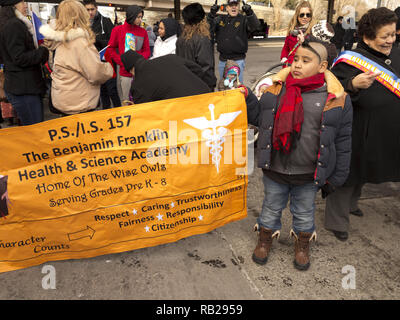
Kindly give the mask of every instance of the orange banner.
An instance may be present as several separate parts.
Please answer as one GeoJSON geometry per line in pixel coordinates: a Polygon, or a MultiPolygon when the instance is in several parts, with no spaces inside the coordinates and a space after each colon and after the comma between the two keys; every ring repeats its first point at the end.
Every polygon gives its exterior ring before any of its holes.
{"type": "Polygon", "coordinates": [[[220,92],[92,112],[57,119],[30,126],[5,129],[0,130],[0,273],[40,264],[49,261],[84,258],[132,250],[176,241],[185,237],[208,232],[227,223],[246,217],[247,167],[247,141],[246,137],[247,121],[246,107],[243,95],[237,89],[226,92],[220,92]]]}

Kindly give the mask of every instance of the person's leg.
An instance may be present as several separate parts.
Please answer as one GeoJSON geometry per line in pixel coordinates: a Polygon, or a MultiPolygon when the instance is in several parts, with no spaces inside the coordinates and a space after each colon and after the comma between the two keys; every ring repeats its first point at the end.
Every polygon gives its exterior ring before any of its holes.
{"type": "Polygon", "coordinates": [[[297,234],[300,232],[313,233],[315,230],[314,216],[315,210],[315,201],[316,195],[318,191],[318,187],[313,183],[309,183],[299,186],[292,186],[290,192],[290,210],[293,216],[293,222],[292,227],[293,231],[297,234]]]}
{"type": "Polygon", "coordinates": [[[289,186],[287,185],[277,183],[269,178],[265,174],[263,175],[264,191],[264,198],[261,212],[257,220],[259,226],[270,229],[276,231],[281,229],[281,219],[282,211],[286,206],[288,201],[289,193],[289,186]]]}
{"type": "Polygon", "coordinates": [[[224,71],[226,63],[226,61],[223,61],[219,60],[218,68],[219,72],[219,76],[221,80],[222,79],[224,78],[224,71]]]}
{"type": "Polygon", "coordinates": [[[294,266],[299,270],[307,270],[310,265],[309,247],[311,240],[316,237],[314,220],[315,208],[315,200],[318,188],[313,182],[299,186],[292,186],[290,192],[290,209],[293,216],[293,225],[291,234],[295,239],[295,251],[294,266]]]}
{"type": "Polygon", "coordinates": [[[120,78],[121,82],[121,87],[122,93],[121,102],[128,100],[129,100],[129,93],[131,88],[132,78],[130,77],[125,77],[121,76],[120,78]]]}
{"type": "Polygon", "coordinates": [[[100,88],[100,100],[102,105],[102,109],[106,109],[110,108],[111,104],[110,99],[107,88],[107,82],[103,84],[102,84],[100,88]]]}
{"type": "Polygon", "coordinates": [[[44,120],[42,101],[41,97],[38,95],[24,95],[18,96],[10,93],[6,93],[7,98],[12,105],[17,115],[20,120],[22,125],[29,125],[41,122],[44,120]]]}
{"type": "Polygon", "coordinates": [[[358,202],[361,196],[363,186],[365,185],[363,184],[356,184],[354,187],[353,192],[350,199],[350,212],[356,212],[361,210],[358,207],[358,202]]]}
{"type": "Polygon", "coordinates": [[[354,186],[343,186],[336,188],[335,192],[334,192],[327,197],[325,211],[325,228],[331,231],[348,232],[349,226],[349,217],[351,198],[354,190],[354,186]]]}
{"type": "Polygon", "coordinates": [[[257,221],[259,234],[257,245],[252,254],[252,259],[255,263],[263,265],[267,262],[270,249],[272,245],[272,241],[274,237],[279,237],[281,226],[281,214],[287,203],[289,190],[288,186],[277,183],[270,179],[264,174],[263,178],[264,188],[264,193],[265,195],[261,213],[257,221]]]}
{"type": "Polygon", "coordinates": [[[109,97],[110,97],[113,104],[113,107],[120,107],[121,105],[121,101],[118,94],[117,87],[116,79],[114,78],[111,79],[106,82],[109,97]]]}
{"type": "Polygon", "coordinates": [[[243,84],[243,77],[245,66],[245,60],[243,59],[241,60],[235,60],[235,61],[238,65],[240,69],[240,73],[239,78],[240,83],[243,84]]]}

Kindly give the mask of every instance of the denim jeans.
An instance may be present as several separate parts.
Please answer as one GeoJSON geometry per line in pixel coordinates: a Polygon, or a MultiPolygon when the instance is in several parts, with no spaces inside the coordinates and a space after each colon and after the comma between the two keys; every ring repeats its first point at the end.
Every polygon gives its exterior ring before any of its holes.
{"type": "Polygon", "coordinates": [[[290,210],[293,216],[292,228],[295,233],[302,232],[313,232],[315,229],[314,219],[315,207],[315,200],[318,188],[314,183],[309,183],[302,185],[279,184],[270,179],[264,174],[263,178],[264,188],[264,199],[261,213],[258,219],[258,224],[265,228],[271,229],[274,231],[281,229],[281,220],[282,210],[286,208],[290,196],[290,210]]]}
{"type": "MultiPolygon", "coordinates": [[[[238,65],[240,69],[240,73],[239,78],[240,83],[243,84],[243,74],[245,67],[245,60],[243,59],[241,60],[235,60],[235,61],[238,65]]],[[[219,60],[219,64],[218,67],[219,71],[220,79],[223,79],[224,75],[224,70],[226,62],[227,61],[223,61],[219,60]]]]}
{"type": "Polygon", "coordinates": [[[10,93],[6,92],[6,96],[8,100],[12,105],[15,110],[17,115],[20,120],[22,125],[29,125],[37,123],[44,121],[43,107],[41,95],[14,95],[10,93]]]}

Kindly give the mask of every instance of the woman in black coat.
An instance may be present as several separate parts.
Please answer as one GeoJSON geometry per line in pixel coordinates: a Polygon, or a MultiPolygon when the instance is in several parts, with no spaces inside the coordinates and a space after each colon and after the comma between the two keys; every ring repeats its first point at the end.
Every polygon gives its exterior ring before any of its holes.
{"type": "Polygon", "coordinates": [[[32,24],[27,17],[27,6],[25,2],[20,0],[0,0],[0,60],[4,65],[4,69],[5,79],[4,88],[7,98],[13,106],[22,125],[29,125],[43,121],[42,95],[45,93],[46,89],[45,83],[42,75],[41,64],[48,60],[48,50],[44,47],[38,47],[34,40],[34,29],[32,24]]]}
{"type": "MultiPolygon", "coordinates": [[[[377,77],[381,72],[364,71],[346,62],[346,57],[342,52],[332,70],[335,75],[341,82],[346,91],[350,94],[353,106],[352,158],[349,177],[345,185],[328,197],[326,206],[325,227],[334,232],[335,236],[344,241],[348,238],[349,213],[359,216],[363,215],[357,204],[364,183],[371,183],[396,182],[400,181],[400,90],[391,90],[378,81],[377,77]]],[[[359,42],[354,55],[358,55],[364,60],[369,59],[379,70],[392,75],[394,80],[400,76],[400,49],[395,46],[397,17],[394,12],[386,8],[370,9],[361,19],[358,26],[359,42]]],[[[399,82],[395,86],[400,86],[399,82]]]]}
{"type": "Polygon", "coordinates": [[[178,39],[176,43],[176,54],[181,57],[194,62],[200,66],[203,72],[201,76],[202,80],[209,86],[210,91],[214,91],[217,79],[216,78],[214,68],[214,52],[211,40],[210,28],[205,18],[205,13],[202,7],[199,3],[194,3],[187,6],[183,9],[182,14],[185,24],[182,35],[178,39]]]}

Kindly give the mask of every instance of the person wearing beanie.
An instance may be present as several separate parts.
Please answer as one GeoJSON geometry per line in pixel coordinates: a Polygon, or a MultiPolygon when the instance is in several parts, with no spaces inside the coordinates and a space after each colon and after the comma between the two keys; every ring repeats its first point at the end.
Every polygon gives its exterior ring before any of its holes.
{"type": "Polygon", "coordinates": [[[136,5],[131,5],[127,7],[126,14],[126,20],[123,25],[114,27],[111,34],[110,40],[108,44],[109,46],[107,55],[109,55],[112,60],[120,66],[119,77],[121,90],[120,95],[121,101],[125,101],[129,100],[129,92],[132,80],[132,75],[129,71],[125,69],[121,60],[121,55],[129,50],[134,50],[141,54],[145,59],[149,59],[151,54],[150,49],[148,35],[147,31],[144,28],[140,27],[144,13],[142,8],[136,5]]]}
{"type": "Polygon", "coordinates": [[[202,70],[197,64],[173,54],[163,56],[149,60],[144,59],[143,56],[132,50],[130,50],[121,55],[121,60],[124,66],[125,70],[129,70],[134,76],[132,83],[131,92],[134,104],[136,104],[201,94],[208,93],[209,89],[206,83],[204,83],[198,75],[202,75],[202,70]]]}
{"type": "Polygon", "coordinates": [[[212,38],[216,41],[219,54],[219,62],[218,67],[220,78],[223,78],[223,73],[227,59],[230,59],[236,61],[240,68],[240,82],[243,83],[243,74],[245,66],[245,59],[248,48],[248,35],[259,27],[260,23],[256,15],[248,4],[243,4],[242,9],[245,15],[240,14],[239,11],[240,6],[239,4],[240,0],[228,0],[228,4],[226,8],[228,15],[221,15],[217,16],[217,13],[220,8],[219,4],[214,4],[211,8],[208,18],[211,24],[211,28],[213,33],[212,38]]]}
{"type": "Polygon", "coordinates": [[[176,43],[178,38],[179,26],[178,21],[172,18],[161,19],[158,31],[159,35],[156,40],[154,46],[153,59],[164,55],[171,54],[175,54],[176,50],[176,43]]]}
{"type": "Polygon", "coordinates": [[[42,73],[41,64],[44,64],[48,59],[49,53],[46,48],[37,44],[33,25],[27,17],[27,5],[24,1],[18,0],[0,0],[0,61],[4,66],[4,74],[5,76],[4,89],[7,99],[12,105],[16,112],[18,117],[23,125],[35,124],[44,120],[42,100],[42,97],[46,91],[46,85],[42,73]]]}
{"type": "Polygon", "coordinates": [[[187,59],[194,62],[200,66],[203,72],[203,81],[206,82],[210,89],[210,91],[214,91],[217,80],[215,74],[214,54],[209,25],[205,18],[206,15],[204,10],[200,3],[194,3],[187,6],[183,9],[182,14],[185,23],[182,34],[178,39],[176,46],[176,54],[183,58],[187,59]]]}

